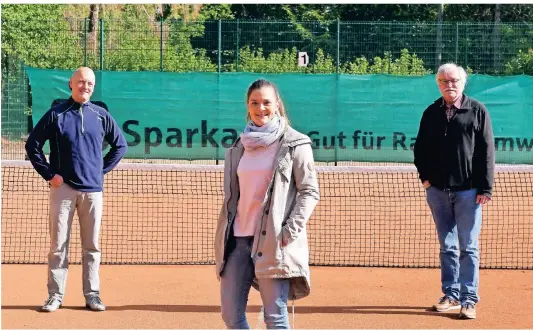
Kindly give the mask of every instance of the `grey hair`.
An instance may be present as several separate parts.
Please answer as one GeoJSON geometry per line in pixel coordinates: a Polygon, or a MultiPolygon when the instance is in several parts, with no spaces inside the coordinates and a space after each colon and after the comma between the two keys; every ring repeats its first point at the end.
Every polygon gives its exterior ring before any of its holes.
{"type": "MultiPolygon", "coordinates": [[[[467,79],[467,74],[463,67],[457,65],[453,63],[447,63],[440,66],[437,71],[436,78],[439,74],[446,73],[448,74],[457,70],[459,73],[460,78],[466,85],[467,79]]],[[[437,81],[438,83],[438,81],[437,77],[437,81]]]]}

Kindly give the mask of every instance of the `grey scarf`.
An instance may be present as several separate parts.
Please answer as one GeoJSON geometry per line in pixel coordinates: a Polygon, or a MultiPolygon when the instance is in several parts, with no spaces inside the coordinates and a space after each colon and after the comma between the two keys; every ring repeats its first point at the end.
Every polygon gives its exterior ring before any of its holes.
{"type": "Polygon", "coordinates": [[[240,136],[243,145],[245,149],[249,151],[254,150],[259,147],[265,147],[271,144],[277,140],[284,132],[286,127],[286,122],[284,117],[278,115],[262,126],[257,126],[250,120],[244,129],[240,136]]]}

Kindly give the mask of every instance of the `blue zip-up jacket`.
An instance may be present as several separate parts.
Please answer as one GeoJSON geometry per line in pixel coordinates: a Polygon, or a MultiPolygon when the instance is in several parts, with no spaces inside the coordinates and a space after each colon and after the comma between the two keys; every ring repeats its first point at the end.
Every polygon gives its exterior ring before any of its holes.
{"type": "Polygon", "coordinates": [[[30,134],[25,146],[28,157],[36,171],[47,181],[51,180],[55,174],[61,175],[65,183],[78,191],[87,192],[99,192],[103,190],[103,177],[117,165],[127,150],[127,143],[125,138],[116,122],[106,110],[90,102],[81,105],[69,97],[69,100],[50,109],[38,122],[30,134]],[[47,162],[43,151],[43,145],[49,139],[50,149],[50,163],[47,162]],[[110,144],[110,151],[103,157],[102,152],[104,139],[110,144]]]}

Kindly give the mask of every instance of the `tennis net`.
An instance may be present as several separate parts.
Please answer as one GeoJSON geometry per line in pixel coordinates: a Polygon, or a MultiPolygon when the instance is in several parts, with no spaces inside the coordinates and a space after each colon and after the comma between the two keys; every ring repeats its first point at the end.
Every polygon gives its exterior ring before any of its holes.
{"type": "MultiPolygon", "coordinates": [[[[439,248],[434,224],[415,168],[410,165],[398,166],[317,166],[321,198],[308,224],[311,264],[333,266],[434,267],[439,267],[439,248]]],[[[100,238],[103,264],[214,264],[214,239],[217,220],[223,198],[223,167],[219,165],[149,164],[122,163],[106,176],[104,190],[104,212],[100,238]]],[[[497,165],[493,200],[483,207],[483,222],[480,240],[481,268],[533,269],[533,165],[497,165]]],[[[28,161],[3,161],[2,166],[2,263],[46,263],[49,246],[48,224],[49,194],[48,184],[38,175],[28,161]]],[[[81,263],[81,249],[78,219],[75,215],[68,258],[71,263],[81,263]]]]}

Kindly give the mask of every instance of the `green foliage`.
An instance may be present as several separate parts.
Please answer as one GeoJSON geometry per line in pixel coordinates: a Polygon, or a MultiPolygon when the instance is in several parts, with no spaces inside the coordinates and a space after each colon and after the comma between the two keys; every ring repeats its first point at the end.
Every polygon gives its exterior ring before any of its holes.
{"type": "MultiPolygon", "coordinates": [[[[359,3],[357,4],[271,4],[267,5],[255,4],[234,4],[230,7],[236,19],[267,20],[291,20],[301,21],[310,20],[325,21],[339,19],[345,21],[399,21],[436,22],[439,4],[367,4],[359,3]]],[[[444,21],[451,22],[493,22],[496,9],[496,4],[444,4],[444,21]]],[[[530,21],[533,16],[533,4],[500,4],[500,14],[502,22],[519,22],[530,21]]]]}
{"type": "Polygon", "coordinates": [[[204,4],[200,9],[198,19],[202,21],[207,20],[219,20],[217,19],[226,20],[236,19],[235,18],[231,10],[231,4],[204,4]]]}
{"type": "Polygon", "coordinates": [[[44,68],[72,68],[77,65],[82,54],[82,50],[79,35],[71,32],[71,26],[62,16],[65,5],[2,5],[2,51],[12,57],[16,57],[24,61],[26,65],[44,68]]]}
{"type": "MultiPolygon", "coordinates": [[[[212,19],[247,19],[238,25],[228,21],[222,24],[221,61],[223,71],[330,73],[337,72],[337,48],[340,55],[339,72],[349,74],[374,74],[421,75],[431,73],[423,65],[433,68],[435,64],[434,46],[423,41],[435,33],[434,23],[422,23],[436,15],[437,5],[370,5],[304,4],[267,5],[232,5],[228,4],[190,5],[121,4],[117,5],[99,5],[99,16],[104,22],[103,69],[132,71],[153,70],[176,71],[216,71],[218,60],[218,23],[212,19]],[[337,18],[358,18],[371,12],[379,19],[414,19],[416,23],[340,23],[341,31],[337,40],[337,18]],[[297,67],[297,51],[307,51],[311,58],[307,68],[297,67]],[[163,29],[156,13],[157,8],[163,9],[163,29]],[[250,18],[267,19],[267,22],[252,22],[250,18]]],[[[89,14],[89,5],[32,5],[2,5],[2,63],[15,68],[21,60],[27,65],[44,68],[73,69],[87,62],[88,66],[99,69],[100,57],[100,31],[86,31],[87,18],[75,19],[68,15],[89,14]]],[[[463,25],[460,30],[449,24],[443,27],[442,61],[463,60],[462,65],[480,73],[504,71],[508,74],[531,72],[528,66],[529,53],[521,52],[514,58],[508,56],[528,47],[533,43],[533,31],[522,24],[463,25]],[[494,44],[501,44],[500,55],[493,54],[494,44]]],[[[496,7],[492,5],[444,5],[444,20],[451,15],[464,21],[467,16],[460,8],[465,8],[481,20],[487,20],[496,7]]],[[[531,5],[512,5],[517,17],[525,18],[533,12],[531,5]]],[[[507,5],[500,5],[501,16],[512,18],[507,5]]]]}
{"type": "Polygon", "coordinates": [[[309,68],[308,72],[319,73],[335,73],[336,69],[334,61],[332,57],[328,54],[324,54],[324,52],[322,49],[318,49],[314,60],[309,68]]]}
{"type": "MultiPolygon", "coordinates": [[[[239,71],[244,72],[273,73],[306,73],[327,74],[336,73],[336,68],[335,61],[330,55],[325,53],[322,49],[318,49],[313,60],[307,67],[299,67],[297,61],[299,55],[295,46],[290,50],[282,50],[272,53],[265,57],[263,48],[252,50],[249,46],[245,46],[240,50],[239,57],[239,71]]],[[[371,64],[365,57],[356,58],[353,62],[347,62],[342,64],[339,69],[339,73],[352,74],[383,74],[406,75],[420,75],[431,74],[431,70],[425,69],[423,61],[414,54],[410,54],[407,49],[403,49],[399,58],[393,59],[391,52],[385,52],[384,57],[376,56],[371,64]]],[[[235,66],[231,66],[228,71],[235,71],[235,66]]]]}
{"type": "Polygon", "coordinates": [[[191,45],[187,43],[188,44],[181,44],[172,48],[168,48],[165,54],[169,54],[169,58],[165,58],[164,69],[166,71],[181,72],[217,72],[217,66],[207,57],[205,49],[193,49],[191,45]]]}
{"type": "MultiPolygon", "coordinates": [[[[305,68],[297,66],[297,59],[298,53],[295,46],[291,50],[287,49],[276,52],[270,53],[266,59],[262,48],[259,48],[255,50],[251,50],[249,46],[241,47],[239,54],[239,72],[246,72],[274,73],[285,72],[305,72],[305,68]]],[[[231,66],[231,71],[235,70],[235,66],[231,66]]]]}
{"type": "Polygon", "coordinates": [[[505,65],[506,70],[505,71],[506,74],[511,75],[518,74],[522,74],[533,75],[533,49],[529,48],[527,52],[523,52],[520,50],[516,57],[515,57],[505,65]]]}
{"type": "Polygon", "coordinates": [[[169,22],[169,33],[164,56],[165,63],[164,68],[165,71],[188,72],[193,71],[216,71],[216,66],[207,56],[207,51],[202,48],[194,48],[191,44],[191,37],[203,37],[205,28],[203,24],[196,22],[187,23],[181,20],[173,20],[169,22]],[[168,54],[170,58],[165,58],[168,54]]]}
{"type": "Polygon", "coordinates": [[[116,39],[108,43],[111,48],[106,52],[105,59],[105,66],[106,70],[120,71],[159,71],[162,67],[164,71],[184,72],[197,71],[216,71],[216,67],[209,59],[206,55],[206,49],[193,49],[187,37],[192,32],[170,32],[163,30],[168,36],[169,41],[163,44],[162,63],[161,62],[160,23],[156,22],[153,24],[136,24],[134,31],[144,37],[133,39],[127,36],[133,32],[131,28],[120,31],[116,39]]]}
{"type": "Polygon", "coordinates": [[[360,57],[355,59],[355,61],[351,62],[347,62],[342,65],[340,69],[342,73],[353,74],[368,74],[370,65],[366,57],[362,56],[360,57]]]}

